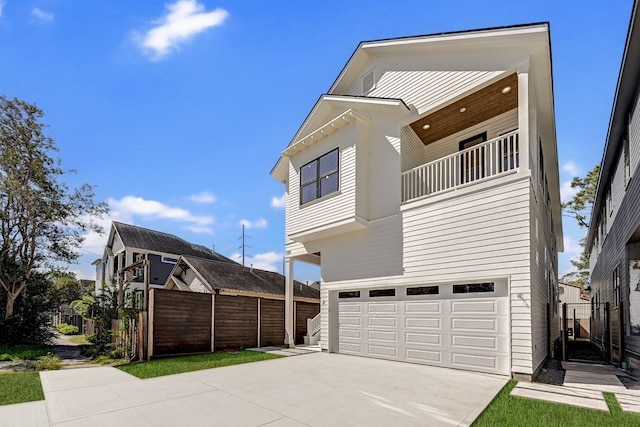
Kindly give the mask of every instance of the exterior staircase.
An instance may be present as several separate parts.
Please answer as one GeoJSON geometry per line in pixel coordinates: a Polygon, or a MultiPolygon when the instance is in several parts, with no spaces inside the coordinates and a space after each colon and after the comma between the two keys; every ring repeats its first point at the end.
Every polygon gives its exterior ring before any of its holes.
{"type": "Polygon", "coordinates": [[[319,312],[315,317],[311,319],[307,319],[307,335],[304,336],[304,344],[313,346],[318,345],[321,335],[321,315],[319,312]]]}

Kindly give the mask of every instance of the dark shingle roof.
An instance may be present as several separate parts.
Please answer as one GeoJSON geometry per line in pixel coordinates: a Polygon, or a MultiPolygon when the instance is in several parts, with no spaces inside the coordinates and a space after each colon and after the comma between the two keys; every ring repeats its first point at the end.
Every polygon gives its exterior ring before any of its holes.
{"type": "MultiPolygon", "coordinates": [[[[285,296],[285,277],[278,273],[246,267],[236,263],[232,264],[189,256],[181,257],[198,272],[203,279],[215,289],[224,289],[285,296]]],[[[320,299],[320,291],[299,282],[294,281],[294,296],[299,297],[320,299]]]]}
{"type": "Polygon", "coordinates": [[[215,260],[220,262],[236,264],[236,262],[228,258],[201,245],[193,244],[186,241],[174,235],[114,221],[113,225],[125,246],[148,250],[180,255],[188,255],[215,260]]]}

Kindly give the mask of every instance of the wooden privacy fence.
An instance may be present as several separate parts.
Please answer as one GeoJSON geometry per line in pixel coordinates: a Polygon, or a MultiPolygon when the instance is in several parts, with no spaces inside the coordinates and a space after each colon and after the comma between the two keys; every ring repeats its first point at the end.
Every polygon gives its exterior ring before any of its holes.
{"type": "MultiPolygon", "coordinates": [[[[283,299],[184,292],[161,289],[151,289],[149,296],[148,357],[166,355],[212,352],[221,350],[280,345],[284,344],[285,328],[285,303],[283,299]]],[[[306,319],[314,317],[319,311],[319,303],[294,301],[295,318],[295,335],[296,343],[302,343],[306,330],[306,319]]]]}

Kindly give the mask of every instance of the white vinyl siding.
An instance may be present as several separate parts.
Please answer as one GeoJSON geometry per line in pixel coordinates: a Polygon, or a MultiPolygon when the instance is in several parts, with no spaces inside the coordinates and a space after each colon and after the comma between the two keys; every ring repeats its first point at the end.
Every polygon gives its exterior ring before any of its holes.
{"type": "MultiPolygon", "coordinates": [[[[422,113],[451,100],[457,96],[461,96],[474,87],[502,74],[507,68],[501,70],[495,70],[495,63],[489,66],[490,68],[479,68],[476,60],[473,65],[476,70],[470,70],[468,60],[464,55],[438,55],[437,64],[426,55],[421,57],[383,58],[376,58],[371,62],[375,67],[376,81],[374,89],[369,92],[366,96],[375,97],[399,98],[404,100],[407,105],[412,104],[422,113]],[[452,65],[447,71],[442,71],[442,64],[452,65]],[[487,70],[493,68],[495,71],[476,71],[477,70],[487,70]],[[464,71],[449,71],[451,70],[466,70],[464,71]]],[[[357,96],[362,95],[362,83],[359,77],[343,92],[337,91],[333,93],[357,96]]]]}
{"type": "Polygon", "coordinates": [[[532,324],[531,341],[531,350],[533,357],[533,371],[543,362],[549,351],[548,344],[550,332],[552,340],[559,339],[559,314],[552,310],[552,324],[551,331],[547,331],[547,304],[554,301],[554,294],[549,295],[549,281],[555,288],[557,281],[557,258],[553,250],[553,245],[545,199],[535,197],[532,192],[530,196],[531,246],[531,293],[532,307],[530,315],[532,324]]]}
{"type": "Polygon", "coordinates": [[[640,96],[638,96],[632,113],[629,128],[629,138],[630,160],[630,168],[632,177],[636,175],[637,169],[640,162],[640,96]]]}
{"type": "Polygon", "coordinates": [[[426,163],[425,158],[425,146],[423,143],[415,133],[409,126],[405,126],[402,131],[401,167],[403,172],[426,163]]]}
{"type": "Polygon", "coordinates": [[[529,181],[525,179],[455,198],[406,210],[398,218],[392,217],[372,223],[367,230],[337,237],[323,243],[322,260],[323,291],[393,285],[424,285],[465,281],[496,277],[508,278],[510,282],[510,311],[517,315],[511,325],[512,341],[512,371],[533,374],[531,351],[531,312],[529,220],[529,181]]]}
{"type": "Polygon", "coordinates": [[[607,220],[608,228],[607,232],[610,231],[618,212],[625,194],[626,188],[625,175],[624,152],[621,150],[614,175],[612,181],[610,190],[611,192],[611,214],[607,220]]]}
{"type": "Polygon", "coordinates": [[[401,197],[400,179],[401,167],[401,130],[397,122],[397,117],[379,115],[381,116],[372,116],[372,123],[370,129],[368,158],[370,171],[369,176],[369,219],[374,220],[395,214],[399,209],[401,197]]]}
{"type": "Polygon", "coordinates": [[[357,123],[351,123],[292,158],[289,164],[289,178],[288,193],[286,199],[286,227],[289,235],[295,234],[334,222],[355,217],[356,189],[356,147],[355,149],[357,123]],[[299,175],[300,167],[312,160],[336,148],[339,148],[339,192],[300,206],[300,179],[299,175]]]}

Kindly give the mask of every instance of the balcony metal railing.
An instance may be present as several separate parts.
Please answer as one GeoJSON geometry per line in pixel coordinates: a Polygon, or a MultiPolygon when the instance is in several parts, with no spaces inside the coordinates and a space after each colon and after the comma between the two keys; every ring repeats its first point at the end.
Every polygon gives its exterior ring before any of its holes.
{"type": "Polygon", "coordinates": [[[404,172],[401,177],[402,183],[402,199],[403,203],[451,190],[516,170],[519,166],[519,158],[518,129],[498,137],[404,172]]]}

